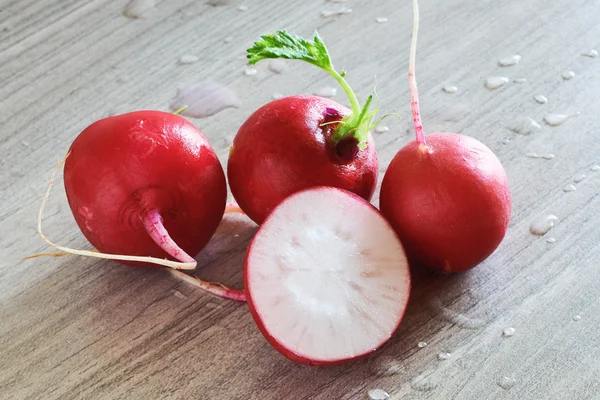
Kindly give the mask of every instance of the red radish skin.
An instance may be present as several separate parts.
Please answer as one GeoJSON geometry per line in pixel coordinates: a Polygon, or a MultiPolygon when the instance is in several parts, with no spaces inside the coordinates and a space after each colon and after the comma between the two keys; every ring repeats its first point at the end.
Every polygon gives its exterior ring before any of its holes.
{"type": "MultiPolygon", "coordinates": [[[[64,179],[69,204],[78,225],[89,242],[102,253],[168,258],[188,262],[205,246],[216,230],[225,209],[226,197],[226,184],[223,170],[215,153],[206,139],[196,127],[180,116],[158,111],[139,111],[98,120],[88,127],[74,140],[65,164],[64,179]]],[[[158,267],[153,263],[123,262],[127,264],[146,267],[158,267]]]]}
{"type": "Polygon", "coordinates": [[[378,172],[378,159],[373,139],[369,132],[366,149],[353,153],[352,144],[345,146],[346,141],[339,142],[337,146],[330,139],[335,124],[320,126],[324,123],[340,120],[351,111],[332,100],[314,96],[292,96],[270,102],[252,114],[239,130],[233,142],[228,162],[227,174],[232,193],[242,210],[256,223],[261,224],[276,205],[295,192],[315,186],[335,186],[355,193],[370,201],[375,189],[378,172]]]}
{"type": "Polygon", "coordinates": [[[381,347],[398,328],[407,306],[410,288],[410,275],[407,261],[402,245],[391,227],[375,207],[357,195],[337,188],[319,187],[295,193],[278,205],[261,226],[246,252],[244,278],[249,309],[260,331],[274,348],[289,359],[305,365],[322,366],[344,363],[366,356],[381,347]],[[280,330],[292,321],[289,336],[280,330]],[[295,344],[292,338],[297,332],[303,332],[295,344]],[[322,310],[330,310],[324,318],[322,310]],[[344,331],[352,332],[349,337],[344,331]],[[333,350],[339,344],[342,348],[333,350]]]}
{"type": "Polygon", "coordinates": [[[490,255],[503,240],[510,218],[510,195],[507,177],[499,160],[486,146],[471,137],[450,133],[434,133],[426,135],[427,145],[426,151],[418,141],[411,142],[397,153],[389,166],[382,183],[380,199],[380,210],[392,225],[411,256],[431,267],[450,272],[460,272],[476,266],[490,255]]]}
{"type": "Polygon", "coordinates": [[[410,256],[433,268],[451,272],[460,272],[473,268],[493,253],[504,237],[510,220],[511,200],[507,176],[501,163],[491,150],[474,138],[453,133],[437,133],[424,135],[420,115],[417,86],[414,72],[418,26],[418,9],[417,0],[413,0],[414,24],[408,73],[416,138],[397,153],[384,175],[380,195],[380,209],[394,228],[410,256]]]}

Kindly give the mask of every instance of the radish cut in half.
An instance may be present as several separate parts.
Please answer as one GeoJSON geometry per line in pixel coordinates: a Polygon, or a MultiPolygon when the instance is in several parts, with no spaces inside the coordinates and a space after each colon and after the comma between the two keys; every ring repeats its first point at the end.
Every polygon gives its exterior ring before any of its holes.
{"type": "Polygon", "coordinates": [[[355,359],[373,352],[387,341],[398,327],[406,308],[410,289],[409,267],[403,247],[393,230],[377,209],[360,197],[344,190],[327,187],[317,187],[293,194],[276,207],[259,229],[248,249],[245,261],[245,284],[250,310],[261,332],[276,349],[288,358],[304,364],[317,365],[335,364],[355,359]]]}

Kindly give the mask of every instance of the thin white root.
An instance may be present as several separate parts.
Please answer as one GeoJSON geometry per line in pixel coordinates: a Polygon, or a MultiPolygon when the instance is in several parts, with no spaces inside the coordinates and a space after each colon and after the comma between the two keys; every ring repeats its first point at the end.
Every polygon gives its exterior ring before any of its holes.
{"type": "Polygon", "coordinates": [[[41,257],[61,257],[63,256],[70,255],[70,253],[64,252],[41,252],[43,253],[38,253],[31,255],[23,257],[22,260],[24,260],[36,258],[41,257]]]}
{"type": "MultiPolygon", "coordinates": [[[[74,249],[58,245],[49,240],[42,231],[42,226],[43,214],[47,200],[50,196],[52,186],[57,173],[64,164],[70,153],[68,153],[57,165],[50,179],[47,190],[42,200],[38,215],[37,228],[38,233],[45,242],[51,246],[63,252],[78,255],[106,259],[124,261],[136,261],[160,265],[176,269],[192,270],[196,268],[197,262],[178,262],[146,256],[136,256],[109,254],[98,252],[94,250],[82,250],[74,249]]],[[[53,255],[53,252],[48,255],[53,255]]]]}

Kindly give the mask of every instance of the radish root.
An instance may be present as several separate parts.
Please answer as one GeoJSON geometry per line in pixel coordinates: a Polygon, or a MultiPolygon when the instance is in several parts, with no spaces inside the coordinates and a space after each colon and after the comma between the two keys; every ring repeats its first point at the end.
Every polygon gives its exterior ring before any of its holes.
{"type": "MultiPolygon", "coordinates": [[[[50,196],[52,186],[57,173],[64,164],[70,153],[70,151],[57,165],[51,177],[45,194],[42,200],[38,215],[37,226],[37,231],[40,236],[46,243],[62,252],[78,255],[106,259],[124,261],[136,261],[150,263],[164,266],[176,269],[180,269],[191,270],[196,268],[197,263],[194,259],[193,262],[178,262],[151,257],[110,254],[103,253],[91,250],[80,250],[58,245],[49,240],[43,233],[42,228],[43,215],[46,203],[50,196]]],[[[33,258],[44,255],[52,256],[56,257],[58,253],[39,253],[26,258],[33,258]]]]}
{"type": "Polygon", "coordinates": [[[194,258],[189,255],[175,243],[164,226],[162,217],[157,210],[153,210],[146,213],[146,214],[142,219],[143,224],[148,234],[159,247],[174,258],[185,263],[195,263],[194,258]]]}
{"type": "Polygon", "coordinates": [[[246,301],[246,296],[243,290],[229,288],[219,283],[214,283],[203,281],[195,277],[174,269],[168,270],[176,277],[186,282],[187,283],[220,297],[226,298],[237,301],[244,302],[246,301]]]}
{"type": "MultiPolygon", "coordinates": [[[[48,186],[39,210],[37,224],[37,232],[44,241],[51,246],[61,251],[53,253],[39,253],[24,257],[23,260],[46,256],[51,257],[59,257],[71,254],[106,259],[124,261],[136,261],[150,263],[169,267],[175,276],[214,295],[238,301],[247,301],[243,290],[229,288],[219,283],[206,282],[179,271],[180,269],[191,270],[196,268],[197,262],[177,245],[169,236],[162,222],[162,218],[156,210],[148,212],[142,220],[146,229],[153,240],[166,252],[182,262],[173,261],[151,257],[122,255],[101,253],[96,250],[80,250],[58,245],[49,240],[42,231],[43,213],[57,173],[64,164],[70,153],[68,153],[57,165],[51,176],[48,186]]],[[[234,201],[226,205],[225,214],[234,213],[245,214],[234,201]]]]}
{"type": "MultiPolygon", "coordinates": [[[[244,302],[246,301],[246,296],[243,290],[229,288],[220,283],[206,282],[196,277],[171,268],[170,272],[176,277],[186,282],[187,283],[220,297],[226,298],[237,301],[244,302]]],[[[231,214],[237,214],[246,215],[234,200],[226,205],[224,215],[231,214]]]]}

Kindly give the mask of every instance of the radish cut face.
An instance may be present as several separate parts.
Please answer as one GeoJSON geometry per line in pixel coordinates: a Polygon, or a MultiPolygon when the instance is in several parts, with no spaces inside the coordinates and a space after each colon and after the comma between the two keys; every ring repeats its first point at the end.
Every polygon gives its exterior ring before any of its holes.
{"type": "Polygon", "coordinates": [[[336,188],[318,187],[297,193],[287,198],[272,212],[255,236],[246,254],[245,271],[246,291],[251,312],[261,331],[273,346],[288,358],[305,364],[320,365],[333,364],[354,359],[372,352],[388,340],[397,328],[405,311],[410,289],[409,269],[404,249],[392,228],[376,209],[357,195],[336,188]]]}

